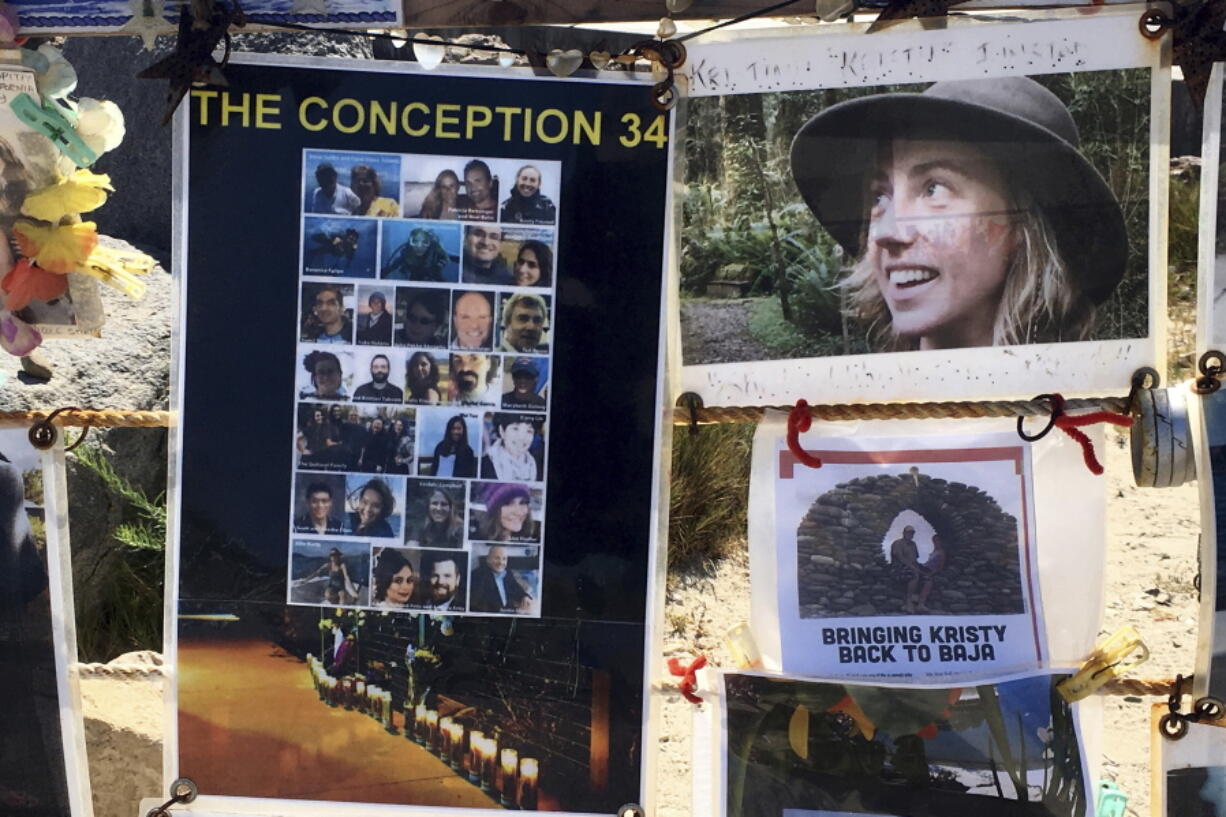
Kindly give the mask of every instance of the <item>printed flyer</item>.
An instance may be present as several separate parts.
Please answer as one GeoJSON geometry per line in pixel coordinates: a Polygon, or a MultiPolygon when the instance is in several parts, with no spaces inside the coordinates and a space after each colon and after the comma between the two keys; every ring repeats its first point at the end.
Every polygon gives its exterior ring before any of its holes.
{"type": "Polygon", "coordinates": [[[936,435],[925,437],[823,439],[804,448],[823,462],[816,470],[799,462],[783,440],[776,442],[775,504],[777,604],[784,671],[833,677],[925,678],[991,674],[1039,667],[1045,656],[1034,537],[1033,494],[1029,448],[1012,433],[936,435]]]}
{"type": "Polygon", "coordinates": [[[195,89],[179,114],[177,171],[182,199],[177,247],[183,310],[173,400],[183,419],[175,440],[174,599],[166,652],[179,670],[167,764],[199,784],[203,811],[235,798],[468,809],[519,808],[568,813],[608,813],[650,797],[644,747],[652,746],[645,684],[656,656],[648,649],[663,442],[662,329],[671,121],[652,106],[649,79],[564,80],[515,71],[466,67],[427,72],[414,65],[245,56],[227,67],[228,89],[195,89]]]}
{"type": "Polygon", "coordinates": [[[1067,675],[1044,673],[986,678],[964,686],[918,687],[858,685],[726,672],[721,677],[724,699],[722,749],[718,774],[722,796],[718,813],[724,817],[919,817],[1081,817],[1094,813],[1077,711],[1054,688],[1067,675]]]}
{"type": "Polygon", "coordinates": [[[88,817],[91,813],[88,773],[84,759],[84,738],[74,682],[70,681],[68,663],[76,660],[75,628],[72,622],[71,567],[67,552],[62,453],[44,453],[31,446],[27,428],[0,428],[0,529],[5,533],[0,545],[0,666],[0,700],[4,701],[5,738],[0,741],[0,812],[9,817],[88,817]]]}

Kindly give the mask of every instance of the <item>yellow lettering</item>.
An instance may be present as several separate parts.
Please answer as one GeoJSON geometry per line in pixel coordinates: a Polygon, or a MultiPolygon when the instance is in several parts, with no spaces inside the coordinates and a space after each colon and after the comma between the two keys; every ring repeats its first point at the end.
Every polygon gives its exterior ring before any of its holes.
{"type": "Polygon", "coordinates": [[[602,112],[598,111],[594,112],[594,122],[588,118],[584,112],[576,110],[575,115],[573,143],[577,145],[581,143],[581,135],[586,138],[589,144],[597,146],[601,143],[602,112]]]}
{"type": "Polygon", "coordinates": [[[200,89],[192,89],[191,93],[192,97],[198,99],[200,103],[198,107],[199,117],[199,124],[204,125],[209,125],[208,110],[208,101],[219,96],[219,92],[214,90],[200,89]]]}
{"type": "Polygon", "coordinates": [[[249,94],[245,93],[241,94],[241,102],[237,104],[231,104],[231,96],[229,92],[222,92],[221,99],[221,122],[222,126],[229,126],[231,113],[241,113],[242,117],[242,127],[249,127],[250,109],[250,101],[249,94]]]}
{"type": "Polygon", "coordinates": [[[517,107],[498,106],[493,110],[503,117],[503,141],[508,142],[512,140],[511,130],[514,116],[522,113],[522,109],[517,107]]]}
{"type": "Polygon", "coordinates": [[[370,112],[370,125],[369,132],[375,134],[378,125],[382,124],[385,133],[389,135],[395,135],[396,116],[397,102],[390,102],[390,111],[385,111],[382,105],[376,100],[372,100],[370,112]]]}
{"type": "Polygon", "coordinates": [[[435,137],[440,138],[460,138],[460,133],[456,131],[445,131],[445,125],[458,125],[460,121],[458,115],[447,115],[451,114],[458,114],[461,105],[455,104],[438,104],[435,108],[435,137]]]}
{"type": "Polygon", "coordinates": [[[524,109],[523,133],[522,140],[525,142],[531,142],[532,109],[529,108],[524,109]]]}
{"type": "Polygon", "coordinates": [[[427,115],[429,114],[429,108],[424,103],[418,102],[411,102],[402,109],[401,116],[401,130],[405,133],[410,136],[418,137],[426,135],[429,131],[429,124],[424,124],[418,127],[413,127],[410,123],[410,114],[415,111],[419,111],[427,115]]]}
{"type": "Polygon", "coordinates": [[[347,98],[338,101],[332,108],[332,124],[339,131],[346,134],[355,133],[363,127],[365,120],[365,111],[355,99],[347,98]],[[341,116],[342,109],[352,108],[356,113],[355,121],[350,125],[343,122],[341,116]]]}
{"type": "Polygon", "coordinates": [[[486,106],[473,105],[466,108],[466,138],[471,140],[476,129],[488,126],[492,121],[492,111],[486,106]]]}
{"type": "Polygon", "coordinates": [[[274,119],[280,116],[280,95],[272,94],[256,94],[255,127],[259,129],[280,129],[282,124],[274,119]]]}
{"type": "Polygon", "coordinates": [[[326,126],[326,120],[321,119],[316,122],[309,121],[307,117],[307,110],[309,106],[317,106],[325,109],[328,107],[326,101],[319,97],[308,97],[301,102],[299,106],[299,118],[301,126],[307,130],[317,132],[323,130],[326,126]]]}
{"type": "Polygon", "coordinates": [[[545,109],[538,117],[536,121],[536,134],[539,139],[549,144],[555,144],[564,140],[568,134],[569,124],[565,115],[562,111],[555,109],[545,109]],[[560,124],[560,130],[552,136],[546,132],[546,123],[547,119],[556,119],[560,124]]]}

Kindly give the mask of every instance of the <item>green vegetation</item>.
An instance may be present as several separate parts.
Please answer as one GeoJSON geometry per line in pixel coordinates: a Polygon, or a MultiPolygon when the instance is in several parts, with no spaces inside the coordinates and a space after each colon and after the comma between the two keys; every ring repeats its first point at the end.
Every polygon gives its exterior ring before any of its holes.
{"type": "Polygon", "coordinates": [[[106,551],[92,567],[88,575],[75,577],[77,598],[88,597],[88,603],[78,603],[77,638],[80,661],[106,661],[131,650],[160,649],[162,639],[164,558],[166,537],[166,506],[164,493],[151,498],[117,473],[111,463],[97,450],[82,447],[75,452],[76,461],[97,476],[121,505],[123,521],[111,531],[110,537],[116,546],[106,551]]]}
{"type": "Polygon", "coordinates": [[[747,523],[748,485],[753,434],[756,427],[752,424],[729,424],[702,427],[696,436],[681,427],[674,432],[670,504],[669,553],[670,567],[688,566],[723,557],[730,544],[744,539],[747,523]]]}

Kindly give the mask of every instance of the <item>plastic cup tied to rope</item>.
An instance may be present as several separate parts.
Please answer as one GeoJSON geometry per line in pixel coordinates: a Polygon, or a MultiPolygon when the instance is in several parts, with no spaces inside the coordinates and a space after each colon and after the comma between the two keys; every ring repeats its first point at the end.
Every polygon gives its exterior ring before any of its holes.
{"type": "Polygon", "coordinates": [[[694,704],[701,704],[705,701],[694,692],[697,686],[696,672],[706,666],[708,658],[700,655],[687,666],[683,665],[680,660],[674,657],[668,660],[668,667],[671,675],[681,678],[678,684],[681,694],[690,702],[694,704]]]}
{"type": "Polygon", "coordinates": [[[790,451],[797,461],[811,468],[822,468],[822,462],[819,458],[805,451],[800,444],[798,434],[809,431],[812,421],[809,404],[804,399],[800,399],[789,413],[787,423],[787,444],[790,451]]]}
{"type": "Polygon", "coordinates": [[[1038,395],[1035,400],[1045,400],[1051,404],[1051,414],[1047,425],[1038,434],[1030,435],[1024,429],[1024,417],[1017,417],[1017,433],[1024,441],[1035,442],[1043,438],[1054,428],[1058,428],[1081,445],[1084,461],[1088,469],[1095,475],[1100,475],[1105,471],[1096,455],[1092,442],[1086,434],[1081,431],[1081,427],[1101,423],[1107,423],[1127,428],[1133,425],[1133,417],[1117,412],[1101,410],[1075,416],[1064,413],[1065,399],[1058,393],[1038,395]]]}

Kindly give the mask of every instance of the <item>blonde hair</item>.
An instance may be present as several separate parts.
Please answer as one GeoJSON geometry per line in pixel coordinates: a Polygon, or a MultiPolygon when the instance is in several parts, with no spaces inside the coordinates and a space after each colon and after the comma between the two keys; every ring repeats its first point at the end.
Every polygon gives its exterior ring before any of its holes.
{"type": "MultiPolygon", "coordinates": [[[[1012,227],[1017,233],[1016,249],[1010,261],[993,326],[992,345],[998,346],[1086,340],[1094,324],[1095,306],[1073,281],[1072,274],[1061,256],[1050,223],[1028,194],[1022,194],[1012,212],[1012,227]]],[[[919,349],[919,337],[894,333],[891,314],[877,282],[875,265],[865,250],[837,286],[846,294],[844,314],[866,326],[870,344],[877,351],[903,351],[919,349]]],[[[862,247],[868,242],[866,234],[861,240],[862,247]]],[[[867,234],[868,219],[863,226],[867,234]]]]}

